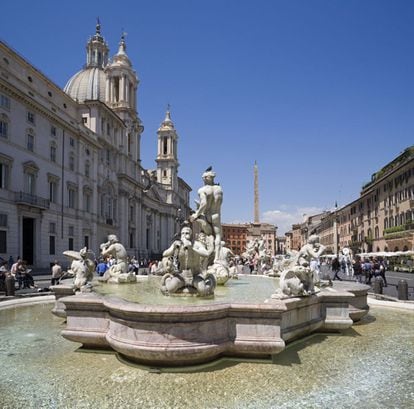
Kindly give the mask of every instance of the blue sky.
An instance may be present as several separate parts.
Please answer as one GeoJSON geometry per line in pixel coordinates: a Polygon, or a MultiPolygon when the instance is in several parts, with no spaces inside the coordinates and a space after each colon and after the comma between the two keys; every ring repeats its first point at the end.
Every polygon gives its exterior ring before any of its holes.
{"type": "Polygon", "coordinates": [[[340,206],[358,198],[361,186],[378,170],[414,142],[414,2],[399,0],[215,0],[75,1],[59,2],[47,0],[36,3],[16,0],[2,4],[1,38],[61,87],[85,62],[85,43],[94,32],[97,15],[101,20],[103,36],[109,44],[112,56],[116,51],[122,30],[127,32],[127,52],[141,81],[138,92],[138,110],[145,127],[142,142],[142,161],[146,168],[155,168],[156,131],[165,114],[166,104],[171,103],[172,117],[179,135],[180,174],[194,189],[192,199],[201,183],[201,172],[211,164],[224,191],[223,222],[248,221],[253,220],[253,168],[255,159],[259,167],[260,208],[262,221],[275,222],[283,234],[293,222],[301,222],[303,214],[313,214],[333,207],[336,200],[340,206]]]}

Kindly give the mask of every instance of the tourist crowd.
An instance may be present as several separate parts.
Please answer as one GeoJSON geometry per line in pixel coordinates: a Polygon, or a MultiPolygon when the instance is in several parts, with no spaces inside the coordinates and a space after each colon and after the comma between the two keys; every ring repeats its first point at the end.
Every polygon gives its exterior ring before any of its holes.
{"type": "Polygon", "coordinates": [[[372,279],[379,276],[382,280],[385,287],[387,286],[387,282],[385,274],[388,266],[386,259],[380,258],[373,258],[375,257],[361,259],[363,258],[356,256],[350,265],[346,265],[342,259],[341,261],[337,258],[333,259],[330,265],[333,275],[333,280],[343,280],[339,275],[340,271],[346,276],[358,282],[370,285],[372,284],[372,279]]]}

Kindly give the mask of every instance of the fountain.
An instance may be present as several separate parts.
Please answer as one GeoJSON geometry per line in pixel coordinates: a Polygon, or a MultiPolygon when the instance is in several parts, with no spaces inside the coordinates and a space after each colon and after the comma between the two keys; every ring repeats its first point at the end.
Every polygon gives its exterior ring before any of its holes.
{"type": "MultiPolygon", "coordinates": [[[[283,351],[288,343],[317,331],[321,332],[345,330],[367,313],[367,291],[369,287],[353,283],[324,288],[310,267],[310,258],[319,256],[325,250],[314,236],[298,253],[289,266],[281,275],[281,285],[278,291],[273,284],[252,301],[215,300],[216,282],[224,276],[229,276],[228,264],[225,259],[225,248],[222,238],[220,215],[223,193],[221,187],[214,183],[215,174],[210,166],[202,175],[204,186],[200,188],[198,208],[181,229],[181,236],[164,252],[163,265],[165,269],[160,286],[164,298],[177,300],[169,305],[158,302],[154,294],[154,302],[143,303],[139,298],[136,302],[96,292],[79,292],[75,295],[64,297],[69,293],[64,285],[54,287],[57,301],[54,310],[55,315],[66,317],[66,328],[61,332],[64,338],[82,344],[84,348],[114,350],[125,359],[147,365],[163,366],[192,365],[210,361],[222,356],[264,358],[276,355],[283,351]],[[201,233],[197,239],[193,238],[193,223],[200,225],[201,233]],[[181,302],[176,296],[195,296],[195,302],[181,302]]],[[[268,277],[256,277],[261,280],[278,281],[268,277]]],[[[111,245],[118,242],[109,240],[111,245]]]]}
{"type": "MultiPolygon", "coordinates": [[[[33,409],[44,408],[131,408],[135,407],[165,409],[174,407],[195,409],[232,408],[244,409],[251,408],[264,409],[333,408],[340,409],[362,407],[407,408],[412,406],[412,391],[411,378],[406,375],[412,372],[414,327],[414,312],[372,305],[370,313],[350,328],[339,333],[317,333],[288,344],[284,351],[266,360],[240,360],[233,358],[223,358],[203,366],[175,368],[160,368],[126,365],[117,354],[101,350],[87,353],[76,344],[61,337],[62,319],[50,314],[51,304],[44,303],[45,297],[37,297],[38,305],[3,308],[7,302],[0,303],[0,364],[2,371],[0,407],[33,409]]],[[[108,286],[126,291],[126,285],[108,286]]],[[[163,298],[174,302],[195,300],[163,298]]],[[[258,277],[252,276],[251,280],[256,282],[258,277]]]]}

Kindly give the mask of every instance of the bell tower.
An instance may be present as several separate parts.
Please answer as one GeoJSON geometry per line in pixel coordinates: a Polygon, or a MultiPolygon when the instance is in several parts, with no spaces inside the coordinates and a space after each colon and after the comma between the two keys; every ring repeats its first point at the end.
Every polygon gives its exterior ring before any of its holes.
{"type": "Polygon", "coordinates": [[[168,189],[174,190],[178,190],[178,184],[177,177],[179,162],[178,163],[177,146],[178,136],[171,119],[170,108],[168,105],[165,118],[161,124],[157,132],[158,138],[158,145],[156,163],[157,161],[157,181],[162,184],[168,189]]]}
{"type": "Polygon", "coordinates": [[[127,154],[131,156],[135,161],[140,162],[140,142],[143,129],[142,123],[137,113],[137,91],[139,80],[136,73],[126,52],[125,32],[123,33],[120,40],[118,52],[113,56],[112,61],[105,67],[106,81],[105,101],[107,105],[118,114],[127,126],[125,146],[127,147],[127,154]]]}

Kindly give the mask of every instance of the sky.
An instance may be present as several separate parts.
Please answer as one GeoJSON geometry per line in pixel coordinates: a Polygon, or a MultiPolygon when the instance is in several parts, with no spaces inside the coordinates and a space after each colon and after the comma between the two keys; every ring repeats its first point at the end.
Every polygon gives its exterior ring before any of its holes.
{"type": "Polygon", "coordinates": [[[254,161],[259,165],[260,220],[276,224],[280,236],[290,229],[292,223],[302,222],[303,217],[344,205],[358,198],[362,186],[377,171],[414,143],[414,2],[410,0],[177,0],[72,1],[60,2],[46,0],[37,2],[16,0],[2,3],[0,38],[61,87],[86,63],[85,44],[95,31],[96,17],[100,18],[102,34],[108,43],[111,56],[116,53],[122,31],[126,31],[127,53],[140,80],[138,92],[138,113],[145,127],[142,139],[142,163],[145,168],[155,168],[157,130],[165,115],[167,104],[171,104],[171,115],[179,136],[179,175],[192,187],[191,206],[202,183],[201,175],[208,166],[213,166],[224,192],[222,222],[252,222],[254,215],[254,161]]]}

